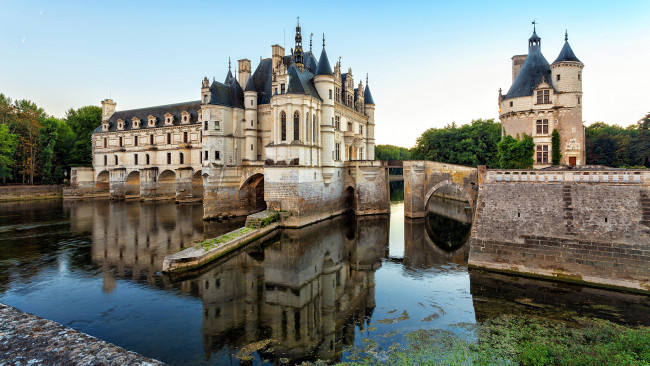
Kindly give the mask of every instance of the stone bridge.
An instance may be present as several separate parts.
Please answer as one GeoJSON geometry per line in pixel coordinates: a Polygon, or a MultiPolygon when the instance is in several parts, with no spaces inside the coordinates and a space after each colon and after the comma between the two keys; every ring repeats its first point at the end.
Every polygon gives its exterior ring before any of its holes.
{"type": "Polygon", "coordinates": [[[404,173],[404,213],[406,217],[417,218],[426,216],[428,209],[428,202],[432,195],[440,196],[469,202],[470,206],[474,209],[478,190],[478,169],[464,166],[428,161],[404,161],[403,165],[404,173]]]}

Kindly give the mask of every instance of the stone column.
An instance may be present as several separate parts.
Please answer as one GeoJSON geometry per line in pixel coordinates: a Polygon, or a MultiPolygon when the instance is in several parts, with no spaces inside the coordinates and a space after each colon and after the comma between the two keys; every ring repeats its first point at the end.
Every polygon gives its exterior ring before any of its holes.
{"type": "Polygon", "coordinates": [[[142,169],[140,175],[140,196],[141,200],[149,200],[157,198],[157,184],[158,168],[154,167],[142,169]]]}
{"type": "Polygon", "coordinates": [[[110,171],[110,200],[125,200],[125,191],[126,169],[124,168],[116,168],[110,171]]]}
{"type": "Polygon", "coordinates": [[[185,202],[192,201],[193,197],[192,194],[192,185],[193,169],[190,167],[182,167],[175,170],[176,176],[176,202],[185,202]]]}
{"type": "Polygon", "coordinates": [[[426,163],[419,161],[404,161],[403,169],[404,185],[404,213],[406,217],[413,218],[422,217],[426,216],[426,209],[424,200],[425,179],[424,164],[426,163]]]}

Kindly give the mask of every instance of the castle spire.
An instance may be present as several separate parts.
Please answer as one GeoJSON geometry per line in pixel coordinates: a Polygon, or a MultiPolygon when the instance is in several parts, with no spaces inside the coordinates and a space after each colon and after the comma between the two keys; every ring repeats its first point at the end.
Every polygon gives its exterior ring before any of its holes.
{"type": "Polygon", "coordinates": [[[305,70],[304,69],[304,56],[302,46],[302,41],[301,28],[299,24],[299,17],[296,19],[298,20],[296,28],[295,44],[294,57],[294,61],[301,71],[305,70]]]}
{"type": "Polygon", "coordinates": [[[233,77],[233,75],[231,71],[231,59],[229,56],[229,66],[228,73],[226,77],[225,82],[228,83],[233,77]]]}
{"type": "Polygon", "coordinates": [[[568,31],[569,30],[565,29],[565,42],[569,41],[568,40],[568,31]]]}
{"type": "Polygon", "coordinates": [[[310,44],[309,42],[310,48],[310,54],[312,51],[312,43],[313,33],[311,33],[310,36],[310,44]]]}
{"type": "Polygon", "coordinates": [[[320,58],[317,67],[316,71],[316,75],[322,75],[333,76],[333,75],[330,63],[325,50],[325,36],[323,32],[323,46],[320,58]]]}

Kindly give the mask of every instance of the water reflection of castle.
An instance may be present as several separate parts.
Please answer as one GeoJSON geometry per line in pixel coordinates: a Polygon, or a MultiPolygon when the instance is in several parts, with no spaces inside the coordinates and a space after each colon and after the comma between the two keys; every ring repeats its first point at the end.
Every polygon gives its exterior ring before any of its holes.
{"type": "Polygon", "coordinates": [[[249,343],[264,339],[275,339],[274,353],[264,356],[274,359],[285,357],[294,362],[305,359],[339,360],[344,346],[354,344],[355,327],[365,328],[374,309],[374,273],[381,265],[381,259],[386,257],[389,228],[387,218],[342,218],[295,230],[285,230],[262,247],[258,246],[239,254],[183,285],[197,286],[204,303],[203,335],[206,353],[220,350],[227,342],[234,347],[241,347],[249,343]]]}
{"type": "Polygon", "coordinates": [[[375,307],[374,276],[388,250],[389,221],[387,217],[339,217],[300,229],[282,230],[269,241],[250,244],[245,250],[207,268],[187,279],[162,278],[156,274],[165,254],[177,251],[206,236],[215,236],[221,231],[228,231],[233,224],[203,222],[201,205],[183,205],[151,203],[93,201],[89,202],[65,202],[76,232],[92,232],[92,261],[103,268],[104,291],[113,291],[117,278],[145,281],[152,287],[173,288],[201,298],[203,302],[203,344],[207,356],[224,348],[238,349],[252,342],[265,339],[275,339],[274,353],[263,356],[275,360],[285,357],[295,362],[305,359],[339,360],[344,346],[354,344],[355,327],[365,328],[375,307]]]}

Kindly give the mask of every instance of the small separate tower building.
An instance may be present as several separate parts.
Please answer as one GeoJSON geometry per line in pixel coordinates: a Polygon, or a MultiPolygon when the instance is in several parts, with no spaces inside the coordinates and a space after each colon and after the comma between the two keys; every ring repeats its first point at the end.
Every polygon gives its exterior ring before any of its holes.
{"type": "Polygon", "coordinates": [[[535,143],[534,168],[543,168],[551,165],[552,160],[551,135],[554,130],[558,130],[560,136],[561,154],[560,165],[585,165],[585,134],[582,122],[582,70],[584,65],[575,55],[568,42],[568,36],[565,31],[565,43],[557,59],[550,65],[541,52],[541,39],[534,28],[533,34],[529,39],[527,55],[512,56],[513,84],[505,95],[499,91],[499,115],[503,128],[504,135],[516,136],[531,135],[535,143]]]}

